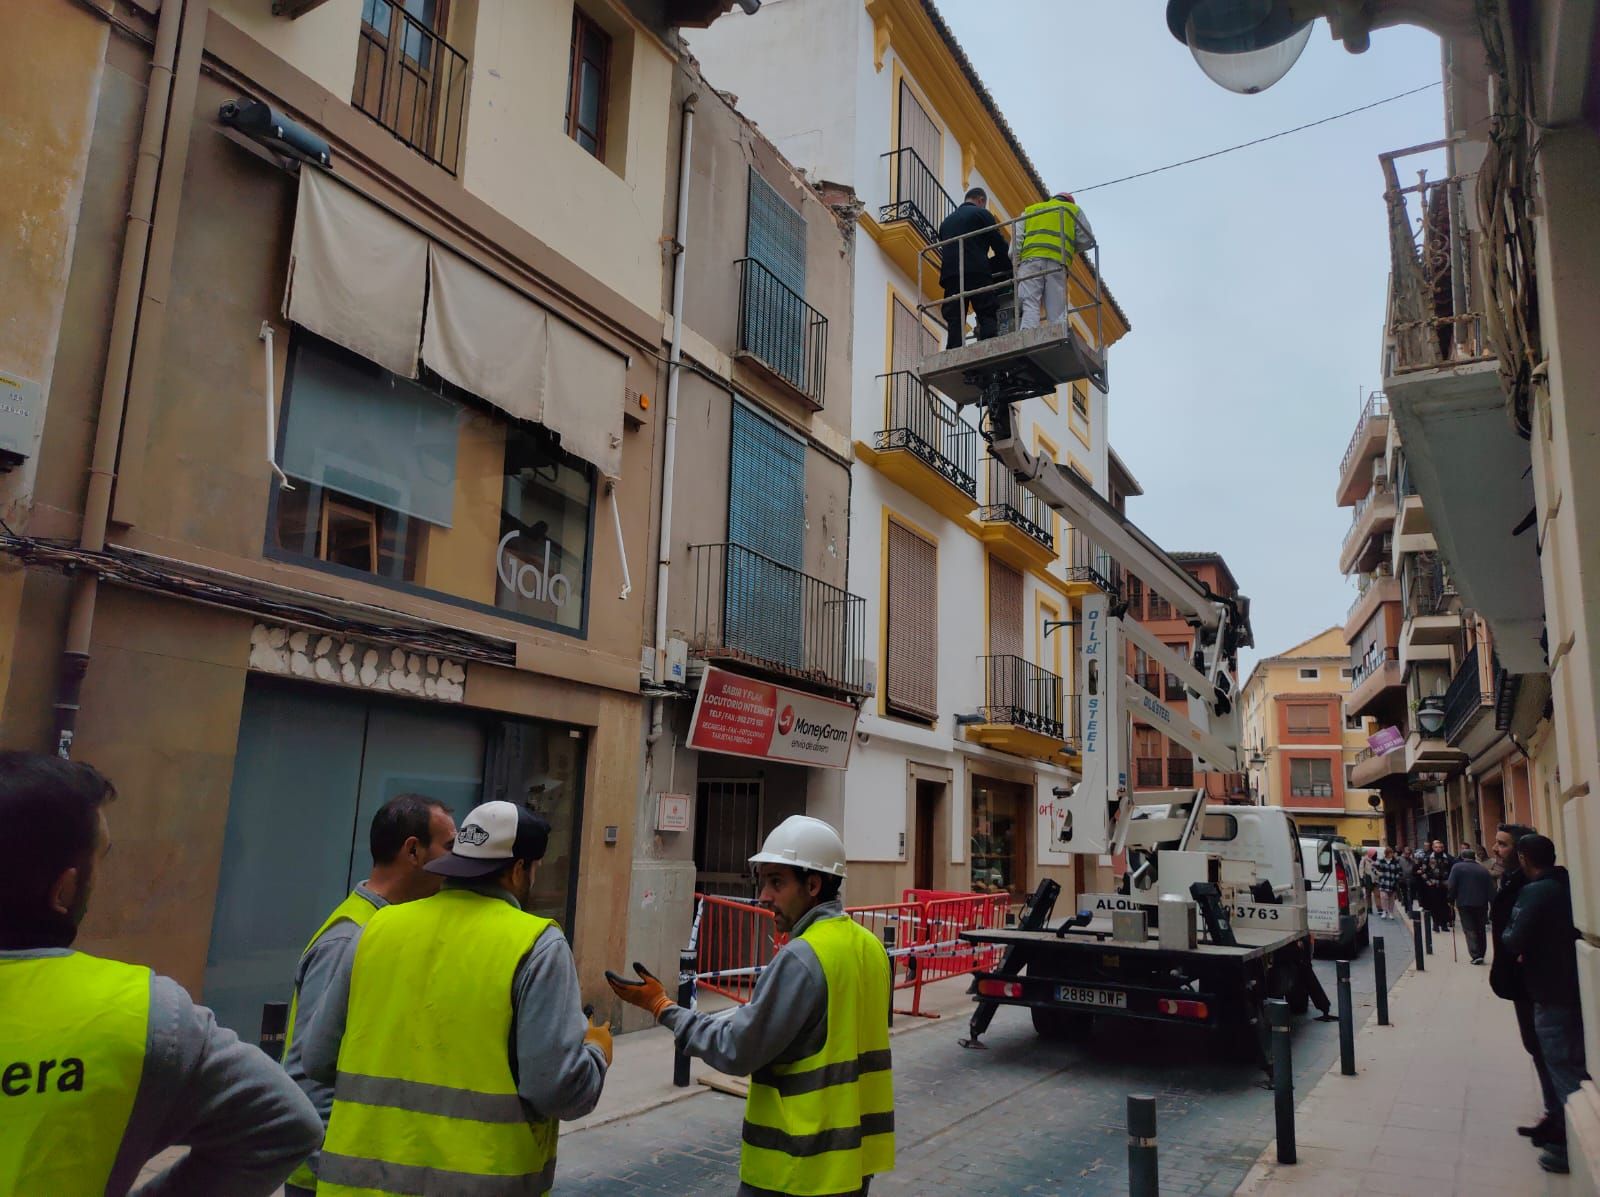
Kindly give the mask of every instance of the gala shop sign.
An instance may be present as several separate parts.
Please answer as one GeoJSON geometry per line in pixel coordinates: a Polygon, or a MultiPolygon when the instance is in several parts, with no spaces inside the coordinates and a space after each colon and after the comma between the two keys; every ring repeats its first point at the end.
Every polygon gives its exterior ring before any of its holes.
{"type": "Polygon", "coordinates": [[[698,750],[843,770],[847,764],[858,712],[853,705],[801,692],[713,667],[706,668],[692,717],[688,746],[698,750]]]}

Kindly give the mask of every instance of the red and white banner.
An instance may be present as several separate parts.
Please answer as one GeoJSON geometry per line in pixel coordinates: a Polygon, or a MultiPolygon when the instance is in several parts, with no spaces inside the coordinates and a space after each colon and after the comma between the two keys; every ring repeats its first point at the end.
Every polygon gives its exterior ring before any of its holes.
{"type": "Polygon", "coordinates": [[[824,698],[709,666],[702,680],[692,718],[688,746],[698,750],[836,769],[846,768],[858,712],[852,704],[824,698]]]}

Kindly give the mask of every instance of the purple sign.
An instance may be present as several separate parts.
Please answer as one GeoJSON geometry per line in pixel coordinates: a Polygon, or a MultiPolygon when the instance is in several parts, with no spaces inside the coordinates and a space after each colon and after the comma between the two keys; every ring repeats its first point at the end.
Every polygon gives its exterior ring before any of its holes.
{"type": "Polygon", "coordinates": [[[1374,754],[1379,755],[1387,753],[1403,746],[1405,742],[1405,737],[1396,726],[1386,726],[1368,738],[1369,747],[1374,754]]]}

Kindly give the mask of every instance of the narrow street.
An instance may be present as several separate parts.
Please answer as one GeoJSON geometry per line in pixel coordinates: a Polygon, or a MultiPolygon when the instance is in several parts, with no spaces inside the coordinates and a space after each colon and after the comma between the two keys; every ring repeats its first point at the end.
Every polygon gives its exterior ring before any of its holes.
{"type": "MultiPolygon", "coordinates": [[[[957,1194],[1002,1197],[1024,1194],[1123,1195],[1127,1193],[1125,1096],[1140,1091],[1157,1096],[1162,1189],[1175,1194],[1231,1195],[1272,1135],[1272,1096],[1258,1071],[1224,1062],[1202,1037],[1135,1023],[1107,1023],[1084,1045],[1053,1044],[1037,1037],[1024,1011],[1001,1010],[985,1038],[987,1052],[962,1050],[965,1019],[948,1018],[894,1038],[898,1169],[874,1183],[872,1194],[957,1194]]],[[[561,1139],[556,1189],[590,1197],[732,1193],[736,1187],[741,1101],[718,1093],[709,1093],[589,1130],[576,1126],[561,1139]]],[[[1304,1094],[1338,1056],[1337,1022],[1317,1022],[1313,1013],[1297,1021],[1294,1042],[1298,1097],[1304,1094]]],[[[1372,953],[1368,949],[1351,966],[1356,1025],[1374,1015],[1372,953]]],[[[1386,936],[1391,985],[1411,962],[1411,948],[1404,925],[1373,920],[1373,936],[1386,936]]],[[[1316,967],[1331,1000],[1335,1000],[1335,963],[1321,958],[1316,967]]],[[[1397,1025],[1416,1012],[1392,1010],[1397,1025]]],[[[1449,940],[1435,945],[1448,954],[1449,940]]]]}

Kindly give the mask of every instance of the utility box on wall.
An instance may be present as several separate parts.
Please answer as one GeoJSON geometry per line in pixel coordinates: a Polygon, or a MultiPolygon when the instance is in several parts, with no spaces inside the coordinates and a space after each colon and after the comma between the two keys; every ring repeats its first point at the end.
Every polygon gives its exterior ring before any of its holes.
{"type": "Polygon", "coordinates": [[[7,472],[22,464],[32,454],[38,426],[40,391],[38,382],[0,371],[0,472],[7,472]]]}

